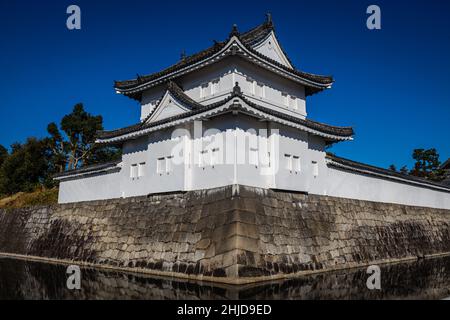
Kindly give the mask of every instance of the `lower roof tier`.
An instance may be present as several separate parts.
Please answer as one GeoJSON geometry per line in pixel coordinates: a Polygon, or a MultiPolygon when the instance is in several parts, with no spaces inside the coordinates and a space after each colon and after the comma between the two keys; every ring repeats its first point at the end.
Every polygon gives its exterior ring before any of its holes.
{"type": "Polygon", "coordinates": [[[352,127],[337,127],[307,119],[298,118],[257,104],[245,98],[241,91],[240,87],[236,84],[231,95],[221,101],[203,106],[195,105],[187,112],[156,121],[152,122],[142,122],[123,128],[111,131],[102,131],[98,132],[98,136],[97,143],[108,143],[115,144],[140,137],[149,133],[172,127],[189,122],[209,118],[221,114],[230,112],[247,114],[266,121],[271,121],[279,123],[305,131],[311,134],[323,137],[327,143],[331,143],[340,141],[351,140],[354,132],[352,127]]]}

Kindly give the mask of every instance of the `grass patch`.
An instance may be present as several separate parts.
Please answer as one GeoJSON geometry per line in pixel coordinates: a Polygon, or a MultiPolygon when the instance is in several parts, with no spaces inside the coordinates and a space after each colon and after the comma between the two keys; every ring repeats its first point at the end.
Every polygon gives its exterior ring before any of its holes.
{"type": "Polygon", "coordinates": [[[58,200],[58,191],[57,187],[52,189],[47,189],[37,190],[33,192],[28,193],[20,192],[11,196],[0,198],[0,209],[5,209],[24,208],[28,207],[37,206],[50,205],[57,204],[58,200]]]}

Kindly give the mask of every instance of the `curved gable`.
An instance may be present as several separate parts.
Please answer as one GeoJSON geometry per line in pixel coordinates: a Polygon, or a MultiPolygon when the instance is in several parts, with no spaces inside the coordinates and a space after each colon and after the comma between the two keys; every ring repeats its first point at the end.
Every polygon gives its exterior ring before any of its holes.
{"type": "Polygon", "coordinates": [[[271,31],[269,35],[261,42],[256,45],[252,46],[253,49],[265,56],[289,68],[293,68],[287,57],[284,53],[273,31],[271,31]]]}
{"type": "Polygon", "coordinates": [[[117,93],[124,94],[136,100],[140,100],[142,96],[142,92],[147,89],[176,79],[184,75],[198,70],[221,60],[230,55],[243,54],[242,57],[270,71],[297,82],[306,87],[306,95],[311,95],[326,89],[330,88],[335,80],[330,76],[320,75],[309,73],[295,69],[287,56],[281,47],[275,35],[273,24],[270,17],[266,22],[248,31],[241,34],[235,24],[229,35],[228,39],[222,42],[215,41],[213,46],[199,52],[190,56],[183,56],[181,60],[175,64],[161,71],[143,76],[138,75],[136,79],[121,81],[115,81],[115,88],[117,93]]]}
{"type": "Polygon", "coordinates": [[[165,95],[155,109],[144,122],[147,123],[160,120],[181,114],[182,113],[190,111],[190,109],[186,106],[169,91],[166,91],[165,95]]]}

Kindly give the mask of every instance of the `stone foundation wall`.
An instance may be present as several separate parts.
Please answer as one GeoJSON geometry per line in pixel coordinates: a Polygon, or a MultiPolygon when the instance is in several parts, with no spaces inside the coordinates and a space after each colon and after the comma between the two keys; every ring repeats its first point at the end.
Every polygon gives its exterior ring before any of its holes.
{"type": "Polygon", "coordinates": [[[356,266],[374,262],[395,260],[450,252],[450,210],[445,210],[397,205],[276,191],[240,186],[229,186],[216,189],[143,197],[60,205],[48,207],[0,211],[0,252],[82,262],[89,264],[110,266],[177,276],[224,282],[239,283],[281,277],[290,274],[356,266]]]}

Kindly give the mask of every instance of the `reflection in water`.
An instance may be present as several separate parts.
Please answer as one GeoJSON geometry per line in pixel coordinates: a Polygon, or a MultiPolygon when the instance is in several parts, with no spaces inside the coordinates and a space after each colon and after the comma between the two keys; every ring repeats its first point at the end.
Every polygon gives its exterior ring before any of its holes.
{"type": "Polygon", "coordinates": [[[94,269],[82,269],[81,290],[67,290],[66,285],[67,277],[66,266],[10,259],[0,258],[0,299],[440,299],[450,296],[450,257],[446,257],[399,264],[381,266],[381,290],[368,290],[366,286],[367,275],[366,269],[350,270],[306,276],[290,280],[243,286],[230,286],[217,284],[197,283],[178,280],[157,278],[150,276],[94,269]]]}

